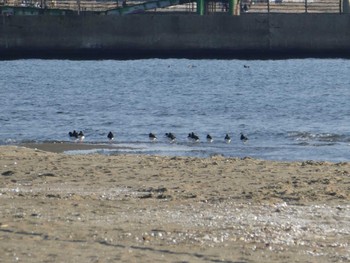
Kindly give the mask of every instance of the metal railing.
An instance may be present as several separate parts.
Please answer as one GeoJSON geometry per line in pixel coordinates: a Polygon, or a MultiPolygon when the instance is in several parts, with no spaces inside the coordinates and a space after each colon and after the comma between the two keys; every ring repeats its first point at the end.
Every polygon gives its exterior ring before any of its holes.
{"type": "Polygon", "coordinates": [[[342,0],[283,0],[265,1],[253,0],[250,2],[241,2],[241,14],[244,13],[340,13],[342,10],[342,0]]]}
{"type": "MultiPolygon", "coordinates": [[[[342,0],[242,0],[239,2],[241,13],[240,15],[254,13],[342,13],[342,0]]],[[[147,2],[148,1],[132,0],[0,0],[0,5],[12,6],[33,7],[55,9],[67,9],[75,11],[103,11],[118,8],[124,5],[134,5],[147,2]]],[[[152,12],[179,12],[196,13],[196,2],[192,0],[188,0],[188,3],[164,8],[160,8],[148,10],[152,12]]],[[[216,13],[224,13],[228,11],[228,0],[214,0],[207,3],[207,14],[216,13]]]]}

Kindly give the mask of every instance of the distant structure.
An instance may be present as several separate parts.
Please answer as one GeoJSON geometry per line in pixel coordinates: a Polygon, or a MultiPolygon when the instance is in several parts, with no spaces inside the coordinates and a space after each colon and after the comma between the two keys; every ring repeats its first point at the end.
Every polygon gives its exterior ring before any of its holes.
{"type": "Polygon", "coordinates": [[[268,1],[236,0],[155,0],[151,1],[133,0],[39,0],[0,0],[1,5],[0,10],[2,15],[37,15],[41,14],[58,15],[80,14],[85,13],[103,15],[117,15],[121,16],[151,12],[165,12],[172,13],[176,12],[195,13],[199,15],[205,15],[215,13],[226,13],[229,15],[242,15],[246,13],[306,13],[310,12],[325,13],[349,13],[349,0],[340,1],[338,0],[316,0],[294,1],[280,1],[282,0],[268,1]]]}

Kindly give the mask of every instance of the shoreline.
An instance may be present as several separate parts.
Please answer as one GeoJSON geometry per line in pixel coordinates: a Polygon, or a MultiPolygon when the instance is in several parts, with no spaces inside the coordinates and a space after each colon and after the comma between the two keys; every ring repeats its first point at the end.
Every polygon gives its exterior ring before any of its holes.
{"type": "Polygon", "coordinates": [[[285,162],[267,161],[249,158],[227,158],[219,155],[208,158],[138,155],[102,155],[98,154],[84,155],[69,155],[58,151],[80,147],[94,147],[98,145],[68,144],[31,145],[17,146],[0,146],[0,248],[4,262],[20,261],[31,262],[99,262],[116,261],[125,262],[140,261],[148,263],[159,261],[166,262],[240,262],[248,263],[310,262],[349,261],[350,208],[349,203],[350,163],[336,163],[311,161],[299,162],[285,162]]]}
{"type": "MultiPolygon", "coordinates": [[[[69,160],[69,165],[80,166],[83,162],[104,164],[109,168],[111,162],[125,161],[124,166],[128,166],[132,171],[123,171],[127,174],[134,173],[152,177],[151,173],[162,174],[164,169],[175,173],[175,182],[182,175],[191,177],[198,173],[204,173],[206,178],[223,176],[224,180],[228,178],[230,180],[234,178],[245,181],[247,190],[253,185],[259,189],[263,184],[272,183],[271,187],[274,191],[269,191],[270,187],[262,191],[243,191],[244,196],[237,199],[244,200],[246,196],[250,200],[255,195],[260,202],[264,200],[274,200],[287,201],[297,204],[303,204],[303,201],[318,203],[323,200],[336,200],[340,202],[350,199],[346,186],[338,183],[345,181],[350,183],[350,162],[335,162],[310,160],[302,161],[281,161],[257,159],[249,157],[228,157],[220,155],[216,155],[209,157],[175,156],[169,156],[146,154],[133,154],[123,153],[114,155],[92,154],[80,154],[79,151],[99,149],[119,149],[113,145],[69,143],[62,142],[60,143],[28,143],[15,146],[0,146],[0,152],[6,158],[9,154],[15,160],[19,160],[28,155],[34,155],[34,160],[41,156],[59,160],[55,165],[44,163],[49,173],[51,169],[66,171],[70,167],[60,166],[60,160],[69,160]],[[319,183],[323,190],[328,189],[326,195],[316,196],[306,192],[315,183],[319,183]],[[78,151],[76,155],[65,154],[69,151],[78,151]],[[226,174],[229,170],[233,174],[226,174]],[[249,178],[242,178],[245,174],[249,178]],[[141,162],[146,164],[140,166],[141,162]],[[303,183],[299,183],[300,179],[303,183]]],[[[27,169],[32,164],[24,165],[23,169],[27,169]]],[[[205,184],[206,188],[211,186],[205,184]]],[[[3,170],[8,166],[4,165],[3,170]]]]}
{"type": "Polygon", "coordinates": [[[43,151],[55,153],[63,153],[69,151],[91,150],[104,149],[127,149],[127,147],[123,147],[112,145],[100,143],[95,143],[97,144],[92,143],[66,142],[45,142],[41,143],[37,142],[39,143],[21,143],[17,146],[33,149],[37,149],[43,151]]]}

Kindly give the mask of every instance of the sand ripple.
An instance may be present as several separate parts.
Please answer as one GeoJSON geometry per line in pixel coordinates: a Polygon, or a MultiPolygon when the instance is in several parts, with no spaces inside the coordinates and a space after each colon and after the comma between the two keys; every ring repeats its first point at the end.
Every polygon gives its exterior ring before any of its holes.
{"type": "Polygon", "coordinates": [[[241,159],[217,156],[205,159],[182,157],[137,156],[65,155],[18,147],[0,147],[0,243],[4,262],[20,261],[31,262],[45,261],[50,262],[103,262],[107,261],[178,262],[320,262],[350,262],[350,214],[349,198],[350,182],[350,163],[304,162],[273,162],[247,158],[241,159]]]}

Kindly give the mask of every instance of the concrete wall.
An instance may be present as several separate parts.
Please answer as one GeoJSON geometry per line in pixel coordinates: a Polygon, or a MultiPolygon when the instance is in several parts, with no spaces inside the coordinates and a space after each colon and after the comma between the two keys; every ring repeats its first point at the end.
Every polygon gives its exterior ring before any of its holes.
{"type": "Polygon", "coordinates": [[[163,15],[106,16],[0,16],[0,59],[26,57],[111,58],[158,57],[220,57],[229,58],[240,57],[244,58],[293,57],[299,56],[314,57],[350,57],[350,15],[327,14],[248,14],[239,16],[217,15],[204,16],[167,14],[163,15]]]}

